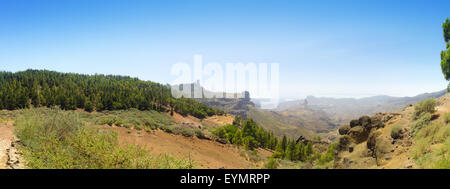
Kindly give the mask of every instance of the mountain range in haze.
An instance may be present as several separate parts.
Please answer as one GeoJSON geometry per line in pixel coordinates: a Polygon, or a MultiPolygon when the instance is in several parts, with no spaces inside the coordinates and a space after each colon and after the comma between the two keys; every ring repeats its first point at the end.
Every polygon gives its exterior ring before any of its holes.
{"type": "Polygon", "coordinates": [[[401,110],[401,109],[410,104],[414,104],[421,100],[432,98],[437,98],[445,94],[445,90],[431,93],[426,93],[411,97],[395,97],[383,95],[376,96],[357,99],[353,98],[333,98],[309,96],[305,99],[292,101],[287,101],[280,103],[276,110],[278,112],[285,112],[289,113],[301,111],[305,111],[305,109],[311,109],[322,110],[337,124],[346,124],[352,119],[365,115],[373,115],[378,112],[388,112],[401,110]]]}
{"type": "MultiPolygon", "coordinates": [[[[309,96],[305,99],[289,101],[283,101],[274,109],[262,109],[257,105],[264,99],[250,99],[251,94],[245,92],[234,95],[237,98],[196,98],[196,100],[212,107],[220,109],[234,115],[239,115],[246,119],[253,119],[264,128],[273,131],[275,135],[281,136],[285,135],[289,137],[296,138],[300,136],[304,136],[310,138],[317,135],[332,139],[336,136],[335,132],[338,126],[346,124],[351,120],[359,117],[363,115],[373,115],[378,112],[388,112],[401,110],[406,106],[428,98],[436,98],[445,94],[445,90],[435,92],[422,94],[412,97],[395,97],[383,95],[357,99],[355,98],[333,98],[309,96]]],[[[196,89],[200,89],[206,93],[214,93],[205,89],[199,85],[195,84],[196,89]]]]}

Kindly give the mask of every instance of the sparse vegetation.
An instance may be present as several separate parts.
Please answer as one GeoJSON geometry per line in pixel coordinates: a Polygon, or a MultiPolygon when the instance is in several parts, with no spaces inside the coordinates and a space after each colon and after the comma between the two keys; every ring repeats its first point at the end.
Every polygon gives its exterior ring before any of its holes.
{"type": "Polygon", "coordinates": [[[262,161],[263,159],[258,153],[258,151],[256,149],[252,150],[244,149],[240,149],[239,152],[240,156],[241,156],[245,158],[249,161],[254,162],[254,163],[262,161]]]}
{"type": "Polygon", "coordinates": [[[424,127],[418,131],[414,138],[415,144],[411,152],[413,157],[418,165],[424,168],[444,168],[449,166],[448,158],[450,151],[450,129],[449,125],[445,125],[441,123],[431,123],[424,127]]]}
{"type": "Polygon", "coordinates": [[[269,159],[269,160],[264,166],[265,169],[277,169],[278,167],[278,163],[276,159],[272,157],[269,159]]]}
{"type": "Polygon", "coordinates": [[[390,136],[394,139],[398,139],[400,138],[402,133],[402,129],[401,126],[397,125],[393,125],[395,126],[392,126],[390,132],[390,136]]]}
{"type": "Polygon", "coordinates": [[[414,106],[414,110],[413,117],[415,120],[419,118],[422,114],[426,113],[433,114],[435,111],[436,104],[436,100],[431,98],[429,99],[428,99],[421,101],[414,106]]]}
{"type": "Polygon", "coordinates": [[[326,153],[321,156],[320,157],[318,160],[318,164],[322,164],[323,165],[328,163],[334,161],[334,152],[338,144],[338,142],[334,142],[336,143],[331,144],[328,148],[326,152],[326,153]]]}
{"type": "Polygon", "coordinates": [[[21,148],[29,168],[44,169],[112,169],[133,168],[137,169],[170,168],[194,168],[193,162],[189,160],[181,160],[167,155],[155,156],[149,155],[148,151],[138,146],[120,146],[118,143],[117,133],[111,131],[98,129],[98,127],[86,125],[82,120],[80,116],[74,112],[64,111],[55,108],[53,109],[33,109],[23,110],[22,114],[17,119],[15,123],[17,137],[20,138],[23,145],[21,148]]]}
{"type": "Polygon", "coordinates": [[[410,134],[411,136],[415,136],[418,131],[423,128],[429,124],[431,119],[431,114],[429,112],[425,112],[421,114],[416,120],[412,122],[410,126],[411,126],[411,130],[410,134]]]}
{"type": "Polygon", "coordinates": [[[153,130],[158,129],[166,125],[171,125],[174,121],[168,116],[166,114],[155,111],[149,110],[151,111],[140,111],[136,109],[132,109],[128,110],[108,111],[95,114],[95,116],[84,114],[80,115],[86,120],[98,124],[103,125],[105,124],[111,126],[113,125],[118,126],[122,126],[128,128],[134,128],[138,130],[145,129],[145,128],[153,130]]]}
{"type": "Polygon", "coordinates": [[[175,134],[181,135],[187,137],[193,137],[194,135],[194,130],[182,127],[174,127],[173,132],[175,134]]]}
{"type": "Polygon", "coordinates": [[[450,113],[445,113],[443,118],[445,123],[446,124],[450,123],[450,113]]]}

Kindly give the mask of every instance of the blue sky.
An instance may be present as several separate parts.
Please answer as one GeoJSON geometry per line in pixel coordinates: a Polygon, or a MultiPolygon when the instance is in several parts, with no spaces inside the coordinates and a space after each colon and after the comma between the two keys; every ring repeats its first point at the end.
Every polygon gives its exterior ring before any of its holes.
{"type": "Polygon", "coordinates": [[[301,98],[307,95],[338,97],[362,97],[376,95],[409,96],[443,89],[447,86],[440,70],[440,52],[445,47],[441,26],[446,17],[450,17],[450,1],[363,0],[345,1],[310,1],[228,0],[224,1],[170,0],[149,1],[101,0],[0,0],[0,71],[19,71],[31,68],[91,74],[95,73],[128,75],[163,83],[170,83],[177,77],[170,75],[171,66],[178,62],[193,62],[193,54],[202,54],[205,62],[276,62],[280,63],[280,96],[284,98],[301,98]]]}

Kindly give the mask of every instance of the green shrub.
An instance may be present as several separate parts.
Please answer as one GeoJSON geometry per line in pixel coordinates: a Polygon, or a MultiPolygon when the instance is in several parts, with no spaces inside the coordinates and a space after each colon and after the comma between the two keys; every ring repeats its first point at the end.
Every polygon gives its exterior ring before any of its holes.
{"type": "Polygon", "coordinates": [[[446,141],[445,141],[441,147],[437,152],[437,156],[438,154],[440,157],[433,166],[432,168],[439,169],[450,169],[450,137],[447,137],[446,141]]]}
{"type": "Polygon", "coordinates": [[[165,132],[170,133],[174,133],[174,127],[170,125],[166,125],[162,126],[159,128],[165,132]]]}
{"type": "Polygon", "coordinates": [[[272,157],[269,159],[269,160],[264,166],[265,169],[277,169],[278,165],[278,163],[276,159],[272,157]]]}
{"type": "Polygon", "coordinates": [[[272,157],[274,158],[283,159],[284,158],[284,154],[282,152],[276,151],[272,154],[271,158],[272,157]]]}
{"type": "Polygon", "coordinates": [[[317,163],[314,167],[314,168],[321,169],[325,169],[332,168],[333,166],[335,157],[334,152],[339,143],[337,142],[334,143],[330,145],[324,155],[319,155],[317,163]]]}
{"type": "Polygon", "coordinates": [[[206,139],[207,138],[201,129],[195,129],[194,132],[196,137],[200,139],[206,139]]]}
{"type": "Polygon", "coordinates": [[[410,131],[411,136],[415,136],[418,131],[429,124],[431,119],[431,114],[429,112],[425,112],[421,114],[416,120],[411,123],[411,133],[410,131]]]}
{"type": "Polygon", "coordinates": [[[104,117],[100,117],[98,121],[97,122],[97,123],[102,125],[106,124],[107,125],[112,126],[116,123],[117,119],[117,117],[115,116],[106,116],[104,117]]]}
{"type": "Polygon", "coordinates": [[[443,118],[445,123],[446,124],[450,123],[450,113],[445,113],[443,118]]]}
{"type": "Polygon", "coordinates": [[[399,125],[395,125],[391,127],[390,134],[393,139],[397,139],[401,138],[402,130],[402,129],[399,125]]]}
{"type": "Polygon", "coordinates": [[[419,103],[415,105],[414,109],[413,116],[414,119],[418,119],[423,113],[429,113],[431,114],[435,112],[436,102],[436,100],[431,98],[419,102],[419,103]]]}
{"type": "Polygon", "coordinates": [[[85,106],[85,111],[90,112],[92,112],[94,109],[94,107],[91,101],[86,101],[85,106]]]}
{"type": "Polygon", "coordinates": [[[430,151],[430,143],[431,143],[429,139],[425,138],[421,138],[419,139],[415,139],[415,143],[413,149],[411,150],[412,156],[413,158],[417,160],[418,158],[422,157],[422,156],[430,151]]]}
{"type": "Polygon", "coordinates": [[[435,169],[450,169],[450,157],[448,157],[442,156],[436,163],[432,168],[435,169]]]}
{"type": "Polygon", "coordinates": [[[181,134],[182,136],[189,137],[193,137],[194,135],[194,131],[191,129],[186,128],[182,127],[174,127],[174,129],[173,133],[176,134],[181,134]]]}
{"type": "Polygon", "coordinates": [[[119,127],[123,125],[123,121],[122,120],[117,118],[114,123],[116,126],[120,126],[119,127]]]}
{"type": "Polygon", "coordinates": [[[92,118],[88,120],[98,124],[103,124],[121,126],[128,128],[132,128],[143,129],[148,128],[154,130],[173,123],[173,119],[166,114],[151,110],[152,111],[142,111],[135,109],[128,109],[130,110],[107,111],[102,112],[98,114],[96,120],[92,118]]]}
{"type": "Polygon", "coordinates": [[[144,127],[140,125],[136,125],[135,124],[134,129],[138,130],[142,130],[144,127]]]}
{"type": "Polygon", "coordinates": [[[430,146],[432,144],[444,142],[449,136],[450,138],[450,127],[442,124],[443,123],[433,123],[423,128],[415,135],[415,139],[418,140],[423,139],[427,139],[427,140],[430,146]]]}
{"type": "Polygon", "coordinates": [[[416,160],[416,164],[420,167],[427,168],[444,168],[448,167],[448,159],[450,151],[450,127],[441,123],[434,123],[423,128],[418,132],[414,138],[414,144],[412,150],[412,157],[416,160]],[[442,145],[432,148],[432,144],[437,144],[442,142],[442,145]]]}

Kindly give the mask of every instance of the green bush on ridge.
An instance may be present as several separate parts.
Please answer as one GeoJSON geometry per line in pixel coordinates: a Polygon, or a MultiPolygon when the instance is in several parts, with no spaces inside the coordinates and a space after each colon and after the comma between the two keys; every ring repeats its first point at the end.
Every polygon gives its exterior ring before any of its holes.
{"type": "Polygon", "coordinates": [[[433,114],[435,111],[436,104],[436,100],[431,98],[419,102],[419,103],[414,106],[413,119],[418,119],[422,114],[426,113],[433,114]]]}

